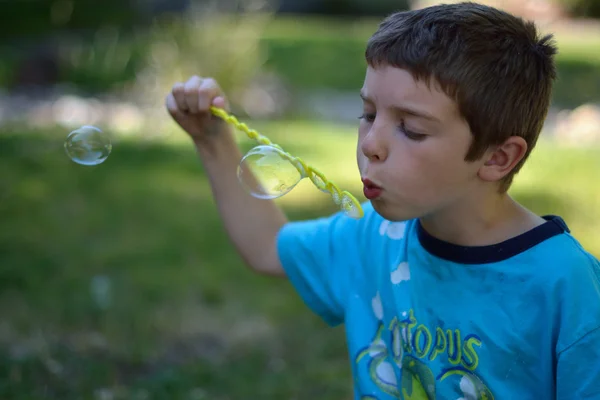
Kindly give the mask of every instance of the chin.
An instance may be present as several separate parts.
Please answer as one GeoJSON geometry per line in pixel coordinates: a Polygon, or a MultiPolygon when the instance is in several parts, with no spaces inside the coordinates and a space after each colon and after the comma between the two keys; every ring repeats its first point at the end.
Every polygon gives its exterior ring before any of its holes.
{"type": "Polygon", "coordinates": [[[373,208],[380,216],[389,221],[394,222],[401,222],[410,220],[420,217],[417,213],[404,210],[400,207],[396,206],[392,206],[384,201],[377,199],[371,200],[373,208]]]}

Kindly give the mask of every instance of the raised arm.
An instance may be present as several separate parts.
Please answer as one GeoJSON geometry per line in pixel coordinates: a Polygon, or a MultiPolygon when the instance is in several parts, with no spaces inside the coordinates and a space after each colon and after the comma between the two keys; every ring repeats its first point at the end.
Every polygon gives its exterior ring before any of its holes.
{"type": "Polygon", "coordinates": [[[213,196],[227,232],[237,250],[245,262],[254,270],[260,273],[278,276],[285,276],[277,253],[276,240],[278,232],[287,221],[286,216],[273,201],[255,198],[245,191],[237,179],[237,168],[242,156],[234,138],[232,128],[219,118],[212,115],[209,110],[210,105],[228,110],[227,100],[218,84],[213,79],[194,76],[184,83],[176,83],[166,98],[166,106],[171,116],[192,139],[208,176],[213,196]]]}

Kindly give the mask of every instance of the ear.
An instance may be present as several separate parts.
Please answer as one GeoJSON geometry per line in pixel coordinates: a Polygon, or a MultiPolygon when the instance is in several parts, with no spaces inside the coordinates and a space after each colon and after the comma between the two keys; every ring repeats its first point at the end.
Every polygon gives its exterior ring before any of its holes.
{"type": "Polygon", "coordinates": [[[501,145],[490,150],[485,156],[485,161],[478,171],[478,176],[485,181],[499,181],[511,172],[516,165],[523,159],[528,147],[527,142],[522,137],[516,136],[511,136],[501,145]]]}

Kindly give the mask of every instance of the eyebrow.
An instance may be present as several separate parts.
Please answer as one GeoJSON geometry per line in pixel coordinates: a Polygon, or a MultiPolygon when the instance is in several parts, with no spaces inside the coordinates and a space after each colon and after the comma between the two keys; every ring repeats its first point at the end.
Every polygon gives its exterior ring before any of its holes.
{"type": "MultiPolygon", "coordinates": [[[[438,118],[431,114],[420,110],[416,110],[413,108],[402,106],[392,106],[391,109],[395,111],[412,115],[418,117],[426,119],[439,123],[442,122],[438,118]]],[[[362,100],[369,103],[374,104],[373,100],[367,96],[361,91],[360,96],[362,100]]]]}

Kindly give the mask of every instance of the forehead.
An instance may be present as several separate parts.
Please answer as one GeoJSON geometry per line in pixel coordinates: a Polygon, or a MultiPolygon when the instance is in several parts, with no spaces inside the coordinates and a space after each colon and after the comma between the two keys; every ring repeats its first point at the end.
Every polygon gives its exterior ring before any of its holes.
{"type": "Polygon", "coordinates": [[[458,108],[456,102],[445,94],[435,82],[428,85],[426,81],[416,81],[409,71],[391,66],[384,65],[375,68],[368,66],[366,73],[364,84],[360,94],[374,102],[378,108],[384,108],[402,106],[416,107],[442,119],[458,116],[458,108]]]}

